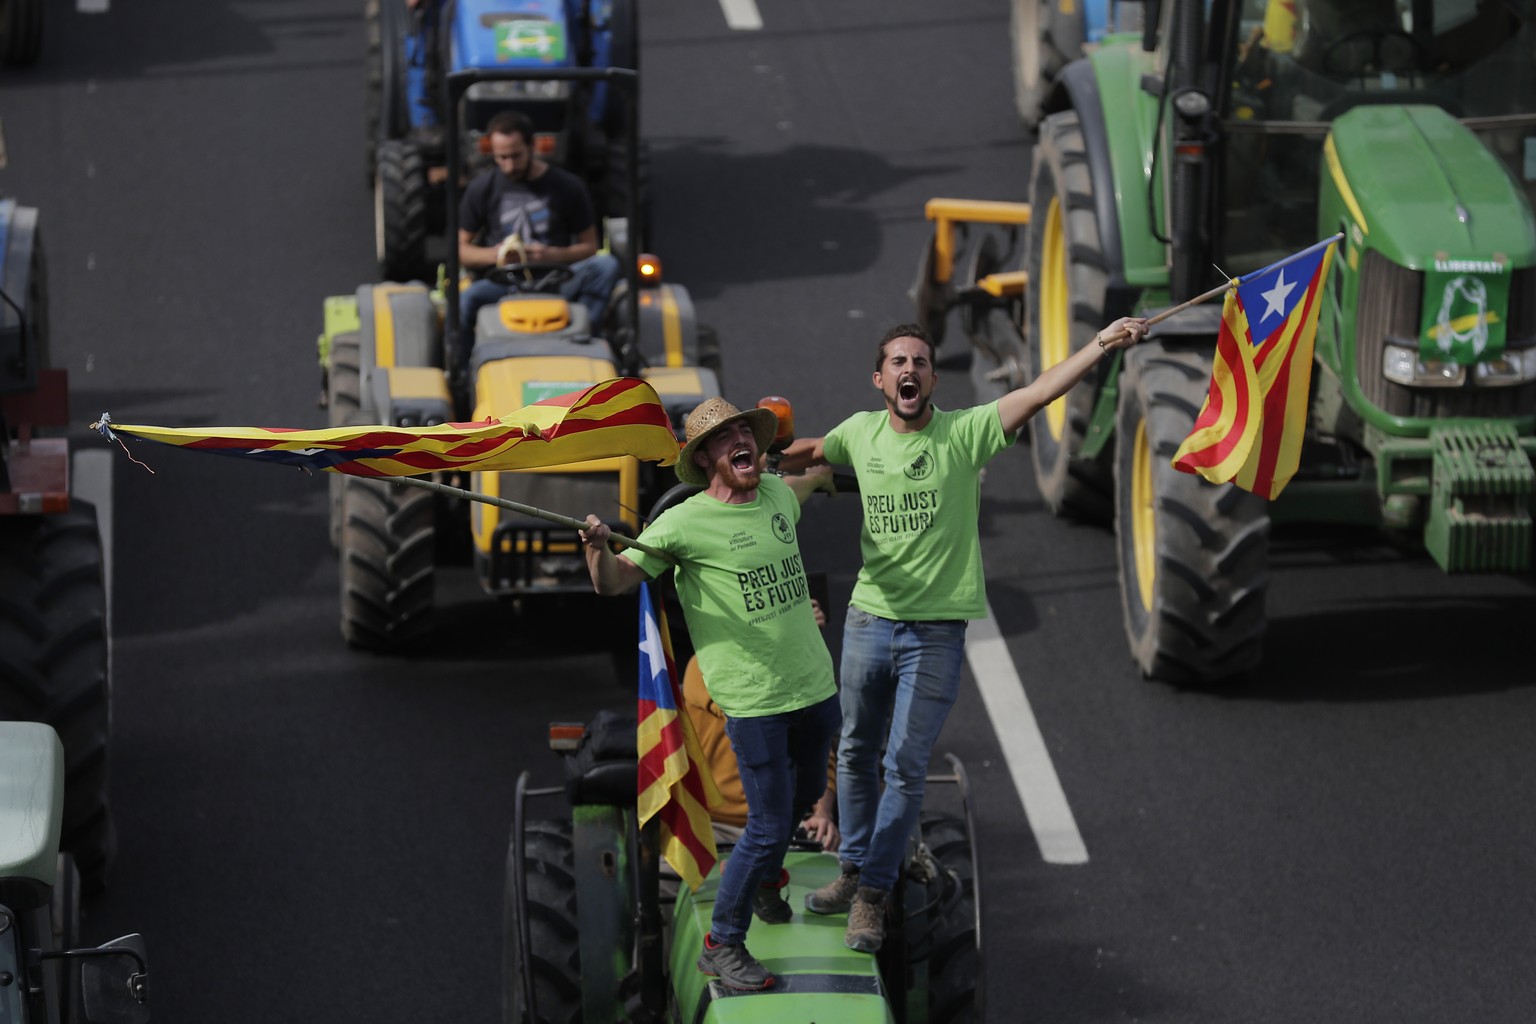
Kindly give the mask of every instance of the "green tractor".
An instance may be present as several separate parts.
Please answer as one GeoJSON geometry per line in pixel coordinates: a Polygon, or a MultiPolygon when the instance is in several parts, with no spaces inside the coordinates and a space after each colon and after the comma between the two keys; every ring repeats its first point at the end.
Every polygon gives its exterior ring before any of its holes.
{"type": "Polygon", "coordinates": [[[938,326],[953,306],[996,382],[1021,385],[1091,341],[1097,329],[1121,314],[1152,315],[1339,232],[1344,234],[1323,292],[1301,469],[1274,502],[1177,472],[1169,462],[1205,399],[1220,303],[1192,307],[1156,325],[1151,338],[1053,404],[1031,426],[1031,457],[1042,496],[1054,513],[1115,522],[1126,635],[1144,675],[1197,686],[1238,678],[1261,663],[1271,523],[1365,524],[1426,550],[1446,572],[1529,572],[1536,420],[1536,3],[1531,0],[1176,0],[1148,3],[1141,35],[1112,34],[1044,86],[1027,204],[932,200],[927,213],[937,223],[913,292],[920,317],[938,326]]]}
{"type": "Polygon", "coordinates": [[[503,970],[504,1022],[515,1024],[687,1021],[693,1023],[819,1021],[841,1024],[962,1024],[984,1020],[979,908],[980,886],[966,776],[960,760],[948,754],[951,775],[929,777],[930,793],[947,782],[959,796],[959,814],[925,809],[889,911],[886,945],[876,957],[843,946],[844,916],[816,917],[803,911],[804,894],[833,880],[839,861],[812,843],[795,841],[786,859],[793,920],[776,926],[754,920],[746,941],[778,982],[763,992],[741,993],[701,974],[695,967],[719,882],[718,866],[695,892],[680,885],[665,914],[657,819],[636,830],[636,719],[604,711],[586,726],[552,725],[550,745],[563,754],[563,785],[533,788],[526,770],[518,779],[507,865],[503,970]],[[528,800],[563,798],[569,814],[540,820],[527,817],[528,800]]]}
{"type": "MultiPolygon", "coordinates": [[[[659,260],[631,251],[633,217],[605,219],[605,241],[626,270],[601,325],[557,290],[570,270],[559,264],[522,264],[493,271],[510,290],[506,298],[481,310],[476,325],[459,323],[460,270],[454,245],[435,289],[418,282],[371,284],[325,301],[324,332],[319,339],[323,402],[332,426],[377,423],[420,427],[497,417],[550,397],[619,376],[645,377],[661,397],[679,433],[683,416],[701,401],[719,394],[720,345],[712,330],[698,322],[687,288],[661,279],[659,260]]],[[[362,649],[397,651],[422,639],[431,630],[437,565],[470,562],[485,593],[511,601],[560,594],[591,594],[590,580],[574,530],[386,480],[336,476],[331,482],[331,535],[341,559],[341,629],[347,642],[362,649]]],[[[640,513],[674,482],[669,471],[628,457],[517,473],[466,473],[439,482],[545,509],[602,515],[618,532],[637,533],[640,513]]],[[[613,67],[455,72],[446,78],[449,135],[456,133],[463,97],[477,83],[540,80],[603,81],[633,102],[635,71],[613,67]]],[[[448,237],[457,238],[457,190],[446,189],[448,237]]],[[[449,182],[462,180],[456,148],[447,148],[449,182]]],[[[628,146],[638,147],[632,116],[628,119],[628,146]]]]}

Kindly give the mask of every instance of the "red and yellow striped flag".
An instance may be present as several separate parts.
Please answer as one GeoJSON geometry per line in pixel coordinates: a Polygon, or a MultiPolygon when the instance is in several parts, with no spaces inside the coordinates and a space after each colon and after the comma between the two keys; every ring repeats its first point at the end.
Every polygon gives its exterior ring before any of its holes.
{"type": "Polygon", "coordinates": [[[119,435],[196,450],[321,471],[368,477],[415,476],[450,470],[507,471],[572,464],[626,455],[666,465],[674,464],[680,448],[666,411],[653,387],[641,378],[610,379],[576,391],[546,399],[493,420],[412,428],[372,425],[316,429],[249,427],[174,428],[117,424],[104,417],[98,427],[110,440],[119,435]]]}
{"type": "Polygon", "coordinates": [[[662,855],[690,888],[698,888],[718,858],[708,807],[722,802],[689,717],[680,710],[682,700],[664,609],[652,600],[650,584],[642,584],[640,596],[640,640],[638,720],[638,817],[640,826],[660,813],[662,855]]]}
{"type": "Polygon", "coordinates": [[[1272,500],[1297,471],[1305,429],[1314,343],[1323,286],[1331,263],[1333,239],[1329,239],[1245,278],[1226,296],[1207,398],[1190,433],[1174,455],[1173,467],[1217,483],[1230,482],[1272,500]]]}

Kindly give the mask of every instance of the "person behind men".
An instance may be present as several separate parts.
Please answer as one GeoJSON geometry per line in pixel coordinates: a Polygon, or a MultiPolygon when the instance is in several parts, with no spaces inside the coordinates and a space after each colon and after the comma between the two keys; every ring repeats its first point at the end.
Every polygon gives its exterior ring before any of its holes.
{"type": "MultiPolygon", "coordinates": [[[[620,276],[620,266],[614,255],[598,252],[598,234],[593,205],[583,182],[575,175],[534,155],[534,127],[530,118],[518,111],[502,111],[491,118],[486,128],[494,166],[481,173],[467,186],[460,203],[458,242],[459,263],[466,269],[476,270],[522,262],[568,264],[574,275],[560,286],[561,295],[586,307],[593,331],[599,330],[608,300],[620,276]]],[[[506,287],[481,277],[460,294],[461,321],[466,330],[473,332],[479,309],[497,302],[507,294],[506,287]]]]}
{"type": "Polygon", "coordinates": [[[824,792],[826,764],[839,714],[831,657],[815,621],[795,529],[802,501],[831,476],[825,472],[787,481],[760,471],[759,457],[776,436],[777,418],[767,409],[740,410],[719,397],[702,402],[684,419],[685,442],[676,465],[678,479],[704,489],[661,515],[638,538],[666,555],[666,559],[631,547],[616,555],[609,547],[610,529],[592,514],[580,534],[595,590],[607,596],[627,592],[675,565],[675,588],[710,696],[725,713],[725,728],[737,759],[748,811],[744,834],[725,862],[698,968],[732,988],[752,991],[772,986],[776,979],[746,950],[745,937],[756,903],[777,902],[782,908],[766,907],[784,921],[789,909],[776,888],[763,889],[763,880],[779,878],[794,826],[824,792]]]}
{"type": "MultiPolygon", "coordinates": [[[[722,798],[720,805],[708,808],[717,842],[737,843],[747,822],[748,807],[736,758],[725,729],[725,714],[710,696],[696,654],[688,660],[683,674],[682,693],[685,710],[693,724],[705,760],[722,798]]],[[[840,834],[836,822],[835,758],[829,753],[826,789],[799,826],[808,838],[820,844],[826,852],[836,853],[840,846],[840,834]]],[[[791,908],[781,899],[772,903],[763,898],[753,906],[761,919],[765,907],[770,915],[787,918],[791,908]]],[[[812,598],[812,610],[818,627],[825,627],[826,617],[818,602],[812,598]]],[[[761,883],[764,888],[781,889],[786,878],[782,875],[776,879],[770,878],[761,883]]]]}
{"type": "Polygon", "coordinates": [[[852,415],[822,438],[800,438],[786,449],[779,466],[788,473],[838,462],[854,468],[865,508],[860,541],[862,562],[846,617],[840,676],[843,725],[838,751],[838,802],[843,841],[840,877],[806,896],[806,909],[818,914],[849,913],[844,942],[856,951],[877,952],[884,940],[885,906],[919,816],[931,751],[958,693],[967,620],[987,615],[979,539],[980,473],[986,462],[1013,442],[1016,432],[1035,414],[1082,379],[1107,354],[1136,343],[1148,329],[1144,318],[1122,318],[1098,334],[1096,344],[1089,344],[1026,385],[989,404],[955,411],[938,410],[930,400],[937,381],[933,345],[920,325],[892,327],[880,341],[872,380],[886,408],[852,415]],[[883,794],[878,774],[883,739],[885,743],[883,794]]]}

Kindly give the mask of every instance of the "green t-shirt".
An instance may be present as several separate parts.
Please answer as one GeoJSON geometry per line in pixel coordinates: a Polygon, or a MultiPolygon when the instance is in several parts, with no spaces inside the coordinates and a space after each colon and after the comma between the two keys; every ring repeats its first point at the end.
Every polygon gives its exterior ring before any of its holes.
{"type": "MultiPolygon", "coordinates": [[[[836,692],[831,656],[815,620],[794,526],[800,518],[800,504],[791,490],[778,477],[764,474],[754,502],[732,505],[699,493],[664,513],[641,534],[641,539],[678,559],[675,584],[709,695],[729,717],[748,718],[788,712],[818,703],[836,692]]],[[[622,554],[652,578],[670,567],[664,560],[630,547],[622,554]]]]}
{"type": "Polygon", "coordinates": [[[1003,432],[996,402],[955,412],[935,410],[929,424],[921,431],[903,434],[891,430],[886,409],[854,414],[826,435],[823,448],[828,461],[853,467],[857,476],[865,511],[860,541],[863,564],[852,593],[852,604],[871,614],[897,621],[969,620],[985,617],[986,607],[978,528],[981,467],[1014,440],[1003,432]]]}

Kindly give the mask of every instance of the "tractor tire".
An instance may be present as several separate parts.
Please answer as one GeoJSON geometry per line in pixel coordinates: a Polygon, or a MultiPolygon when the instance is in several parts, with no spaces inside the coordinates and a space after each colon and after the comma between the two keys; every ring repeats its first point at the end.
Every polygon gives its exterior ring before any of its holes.
{"type": "Polygon", "coordinates": [[[529,821],[525,827],[526,838],[524,868],[527,883],[528,955],[531,967],[536,1015],[526,1014],[520,926],[515,897],[516,876],[512,847],[509,843],[504,909],[503,976],[503,1024],[580,1024],[582,1017],[582,996],[577,915],[577,893],[573,846],[570,823],[554,821],[529,821]]]}
{"type": "Polygon", "coordinates": [[[29,66],[35,63],[40,54],[43,30],[44,8],[43,0],[0,0],[0,63],[9,66],[29,66]]]}
{"type": "Polygon", "coordinates": [[[435,579],[435,494],[429,490],[367,478],[348,476],[343,479],[342,526],[340,542],[341,632],[350,646],[386,653],[398,652],[421,640],[430,630],[433,618],[435,579]]]}
{"type": "Polygon", "coordinates": [[[1129,351],[1121,375],[1117,415],[1116,528],[1121,594],[1126,634],[1134,659],[1146,677],[1182,685],[1209,686],[1225,682],[1258,665],[1266,626],[1269,520],[1264,500],[1231,484],[1215,485],[1173,468],[1171,461],[1179,445],[1192,429],[1209,380],[1210,358],[1199,353],[1170,351],[1146,342],[1129,351]]]}
{"type": "MultiPolygon", "coordinates": [[[[1106,321],[1107,274],[1083,135],[1075,111],[1065,111],[1045,119],[1035,151],[1030,197],[1035,212],[1026,234],[1025,257],[1032,295],[1028,303],[1027,358],[1025,371],[1031,381],[1091,343],[1106,321]]],[[[1112,513],[1112,467],[1107,457],[1092,461],[1079,459],[1097,398],[1097,376],[1091,375],[1034,417],[1030,425],[1031,455],[1041,496],[1052,514],[1107,524],[1112,513]]]]}
{"type": "Polygon", "coordinates": [[[940,871],[933,883],[934,922],[928,935],[908,944],[919,953],[925,951],[928,959],[928,1024],[969,1024],[976,1019],[976,993],[981,983],[975,900],[975,866],[972,848],[964,822],[955,816],[925,814],[921,822],[923,840],[940,871]]]}
{"type": "Polygon", "coordinates": [[[407,140],[385,140],[378,145],[375,179],[375,207],[376,253],[382,275],[388,281],[428,280],[426,257],[429,193],[426,162],[420,148],[407,140]]]}
{"type": "MultiPolygon", "coordinates": [[[[361,365],[360,340],[357,332],[349,332],[332,337],[327,378],[328,427],[342,427],[361,422],[361,365]]],[[[340,549],[343,518],[342,501],[344,475],[328,473],[330,533],[333,548],[340,549]]]]}
{"type": "Polygon", "coordinates": [[[1086,36],[1085,18],[1080,7],[1072,7],[1073,13],[1062,13],[1063,5],[1051,0],[1013,0],[1010,21],[1016,108],[1025,129],[1036,131],[1043,117],[1043,102],[1066,64],[1080,56],[1086,36]]]}
{"type": "Polygon", "coordinates": [[[376,175],[378,146],[382,140],[381,127],[383,114],[384,70],[380,0],[364,0],[365,36],[365,132],[364,147],[367,185],[373,187],[376,175]]]}
{"type": "Polygon", "coordinates": [[[110,692],[104,563],[94,506],[75,500],[67,512],[39,517],[7,517],[0,521],[0,719],[47,723],[59,734],[65,753],[65,803],[61,850],[73,856],[80,875],[82,892],[88,897],[102,891],[116,849],[108,798],[110,692]]]}

